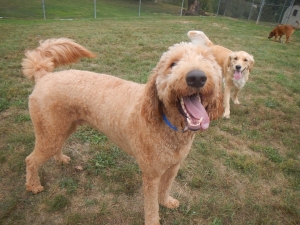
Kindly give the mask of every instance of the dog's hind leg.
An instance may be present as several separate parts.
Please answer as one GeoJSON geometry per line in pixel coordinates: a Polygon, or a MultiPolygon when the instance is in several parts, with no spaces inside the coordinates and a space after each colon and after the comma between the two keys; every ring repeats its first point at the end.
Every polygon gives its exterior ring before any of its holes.
{"type": "Polygon", "coordinates": [[[285,43],[288,44],[289,42],[290,35],[288,34],[286,34],[286,39],[285,43]]]}
{"type": "Polygon", "coordinates": [[[35,133],[35,147],[33,151],[30,155],[26,157],[26,189],[35,193],[41,192],[44,189],[41,185],[39,176],[38,175],[38,171],[41,165],[54,156],[56,160],[66,163],[71,159],[67,156],[63,155],[61,151],[63,145],[65,141],[74,130],[75,130],[76,126],[70,119],[65,117],[61,118],[54,114],[60,112],[52,112],[51,116],[50,113],[40,110],[38,104],[35,104],[34,100],[31,100],[30,107],[30,112],[32,121],[34,125],[35,133]]]}
{"type": "Polygon", "coordinates": [[[50,135],[36,135],[36,138],[35,147],[33,151],[30,155],[26,157],[26,188],[28,191],[32,191],[33,193],[37,193],[43,190],[43,188],[40,183],[40,180],[38,175],[38,171],[41,165],[56,154],[56,152],[59,152],[59,148],[61,147],[63,143],[62,140],[58,140],[57,138],[52,138],[48,136],[50,135]]]}
{"type": "MultiPolygon", "coordinates": [[[[60,148],[54,156],[54,159],[58,162],[66,164],[69,163],[70,159],[71,158],[67,156],[62,153],[62,148],[60,148]]],[[[73,123],[70,127],[68,131],[66,132],[66,136],[64,140],[65,140],[75,131],[77,127],[76,123],[73,123]]]]}
{"type": "Polygon", "coordinates": [[[164,206],[168,208],[175,208],[179,207],[179,201],[170,196],[170,192],[172,184],[176,176],[180,166],[180,164],[179,163],[170,167],[163,175],[160,180],[159,193],[159,203],[164,206]]]}
{"type": "Polygon", "coordinates": [[[68,130],[65,130],[65,133],[55,131],[54,129],[48,129],[47,131],[43,131],[43,133],[36,133],[36,138],[35,147],[33,151],[30,155],[26,157],[26,190],[31,192],[36,193],[43,191],[43,188],[40,183],[40,179],[38,173],[39,167],[52,157],[54,157],[56,161],[59,161],[65,163],[69,162],[70,158],[62,153],[62,147],[69,134],[68,130]]]}

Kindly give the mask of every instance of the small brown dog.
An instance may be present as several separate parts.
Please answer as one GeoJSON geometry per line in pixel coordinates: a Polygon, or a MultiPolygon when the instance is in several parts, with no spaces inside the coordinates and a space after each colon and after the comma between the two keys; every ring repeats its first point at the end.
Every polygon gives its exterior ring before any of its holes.
{"type": "Polygon", "coordinates": [[[223,116],[225,118],[230,118],[230,100],[231,90],[234,90],[233,96],[233,100],[234,104],[240,104],[238,97],[239,92],[244,86],[248,80],[249,76],[254,64],[254,60],[253,56],[244,51],[232,51],[222,46],[218,45],[214,45],[206,35],[201,31],[189,31],[187,35],[193,44],[199,45],[205,47],[205,46],[209,48],[214,56],[217,63],[221,66],[222,70],[223,79],[224,87],[224,106],[225,110],[223,116]]]}
{"type": "Polygon", "coordinates": [[[275,36],[274,40],[275,42],[278,36],[279,36],[279,40],[281,43],[281,37],[284,35],[286,35],[286,42],[284,43],[289,43],[289,39],[293,33],[294,33],[295,29],[300,27],[300,25],[299,21],[295,21],[298,23],[298,26],[296,27],[289,25],[284,25],[280,24],[275,27],[270,33],[268,37],[269,39],[275,36]]]}

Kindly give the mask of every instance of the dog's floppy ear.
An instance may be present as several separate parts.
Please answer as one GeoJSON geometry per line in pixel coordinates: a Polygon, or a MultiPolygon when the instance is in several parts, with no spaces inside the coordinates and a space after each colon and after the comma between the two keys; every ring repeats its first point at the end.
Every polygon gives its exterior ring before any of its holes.
{"type": "Polygon", "coordinates": [[[227,60],[227,67],[230,67],[233,55],[231,53],[226,60],[227,60]]]}
{"type": "Polygon", "coordinates": [[[249,62],[249,72],[251,72],[254,64],[254,57],[251,55],[249,55],[249,60],[248,58],[249,62]]]}
{"type": "Polygon", "coordinates": [[[223,93],[220,92],[218,96],[207,106],[207,111],[209,116],[211,120],[215,120],[219,118],[223,115],[224,111],[223,100],[223,93]]]}
{"type": "Polygon", "coordinates": [[[156,68],[155,68],[147,83],[146,82],[146,87],[144,95],[144,97],[141,110],[141,115],[150,123],[156,123],[161,117],[160,101],[159,100],[156,85],[156,79],[157,75],[156,68]]]}
{"type": "Polygon", "coordinates": [[[206,109],[209,116],[211,120],[214,120],[219,118],[223,115],[224,111],[223,98],[223,92],[222,85],[223,87],[222,80],[222,74],[221,69],[217,64],[216,67],[216,73],[214,79],[213,85],[215,86],[214,91],[213,97],[209,99],[209,104],[208,104],[206,109]]]}

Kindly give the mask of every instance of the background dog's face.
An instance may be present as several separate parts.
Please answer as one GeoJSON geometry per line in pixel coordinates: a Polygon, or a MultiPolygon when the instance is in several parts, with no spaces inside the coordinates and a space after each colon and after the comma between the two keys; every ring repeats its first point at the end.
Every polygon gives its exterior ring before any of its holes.
{"type": "Polygon", "coordinates": [[[254,59],[253,56],[243,51],[237,51],[239,52],[234,52],[229,56],[228,65],[232,71],[239,71],[243,73],[245,71],[251,72],[254,63],[254,59]]]}
{"type": "Polygon", "coordinates": [[[269,34],[268,38],[270,39],[271,38],[276,35],[275,34],[272,30],[269,34]]]}

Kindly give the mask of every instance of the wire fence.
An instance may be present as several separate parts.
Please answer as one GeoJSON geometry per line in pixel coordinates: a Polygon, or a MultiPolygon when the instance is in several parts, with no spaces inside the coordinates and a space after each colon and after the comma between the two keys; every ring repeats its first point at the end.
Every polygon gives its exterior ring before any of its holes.
{"type": "MultiPolygon", "coordinates": [[[[118,1],[84,0],[73,0],[71,5],[69,1],[37,0],[33,1],[29,0],[24,0],[23,4],[13,5],[4,0],[0,0],[0,18],[14,18],[55,19],[78,18],[97,18],[113,16],[113,17],[124,16],[136,16],[140,17],[145,15],[154,14],[169,14],[181,16],[186,16],[183,12],[188,10],[188,0],[152,0],[118,1]],[[107,6],[118,8],[122,8],[125,10],[108,10],[107,6]],[[105,13],[109,11],[112,14],[105,13]]],[[[258,22],[280,23],[287,24],[293,24],[296,20],[300,20],[300,4],[295,4],[295,0],[200,0],[200,8],[205,11],[208,15],[223,16],[246,20],[252,20],[258,22]]]]}
{"type": "Polygon", "coordinates": [[[288,24],[293,24],[296,20],[300,20],[300,13],[298,16],[298,5],[294,5],[294,0],[290,0],[276,1],[276,4],[274,3],[275,1],[268,1],[264,0],[258,1],[245,1],[239,0],[235,1],[225,0],[220,0],[219,2],[218,9],[216,14],[219,15],[235,18],[249,20],[253,20],[257,22],[263,21],[264,22],[288,24]]]}
{"type": "MultiPolygon", "coordinates": [[[[290,0],[201,0],[200,3],[203,9],[217,16],[223,16],[246,20],[253,20],[257,23],[262,22],[276,23],[289,24],[295,24],[295,21],[300,20],[300,1],[290,0]]],[[[187,8],[187,1],[177,0],[162,0],[161,2],[172,4],[181,5],[185,8],[187,8]]]]}

